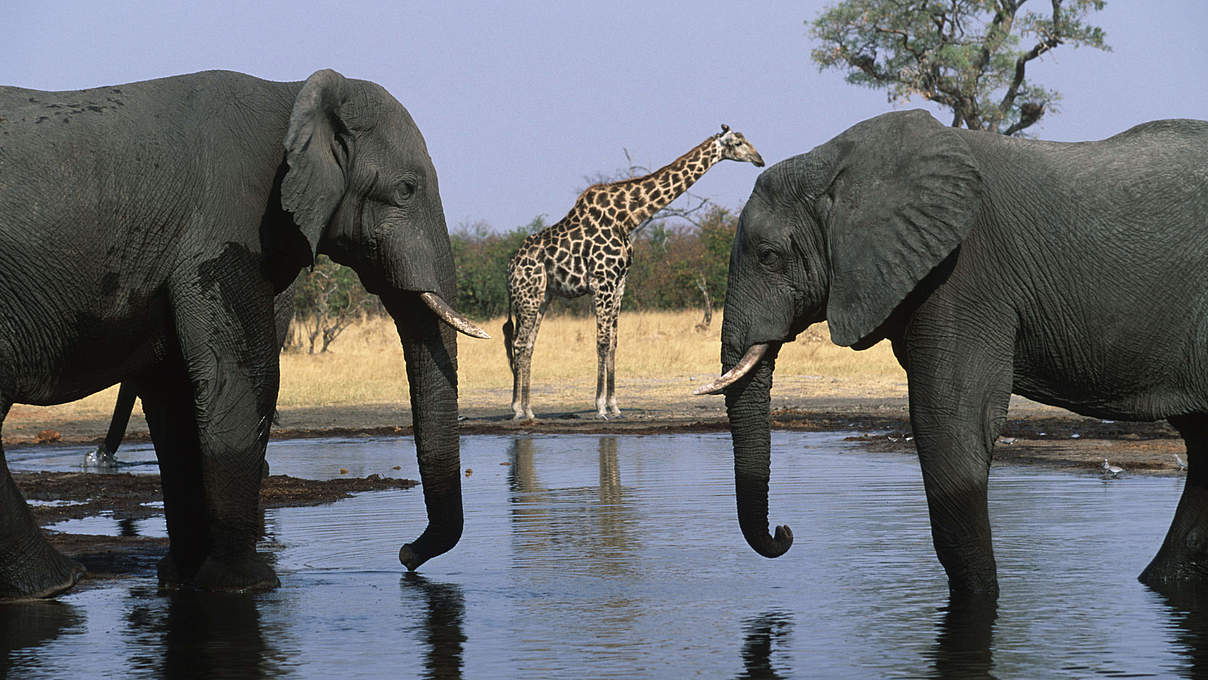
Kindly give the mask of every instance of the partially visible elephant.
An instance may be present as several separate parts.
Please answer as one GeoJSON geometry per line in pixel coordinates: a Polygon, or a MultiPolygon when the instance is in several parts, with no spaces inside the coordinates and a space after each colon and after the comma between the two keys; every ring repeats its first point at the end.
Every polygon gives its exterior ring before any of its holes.
{"type": "MultiPolygon", "coordinates": [[[[133,410],[136,393],[133,383],[122,383],[120,387],[104,440],[92,451],[85,455],[85,464],[105,468],[112,468],[118,465],[115,455],[123,440],[133,410]]],[[[295,281],[274,298],[274,323],[278,352],[282,348],[288,339],[289,328],[294,314],[294,305],[295,281]]],[[[262,468],[264,477],[268,474],[267,461],[262,468]]],[[[275,412],[272,423],[276,423],[275,412]]]]}
{"type": "Polygon", "coordinates": [[[923,111],[893,112],[860,123],[810,152],[781,162],[761,174],[741,215],[732,252],[722,337],[722,377],[697,392],[724,391],[733,438],[738,515],[746,540],[760,554],[775,558],[790,547],[793,535],[786,526],[768,530],[769,398],[777,350],[812,324],[826,320],[835,344],[861,349],[887,338],[908,376],[910,413],[928,501],[934,545],[954,593],[996,597],[998,586],[987,511],[987,480],[992,448],[1006,417],[1011,393],[1094,417],[1124,420],[1168,419],[1186,440],[1189,467],[1185,489],[1165,542],[1140,579],[1151,586],[1208,585],[1208,207],[1208,122],[1185,120],[1155,121],[1099,142],[1063,143],[1025,140],[945,127],[923,111]]]}
{"type": "MultiPolygon", "coordinates": [[[[367,290],[380,296],[400,333],[410,386],[415,437],[429,523],[422,535],[399,553],[410,570],[455,546],[462,530],[457,407],[456,339],[451,326],[485,336],[443,302],[455,296],[455,275],[435,171],[420,132],[406,110],[381,86],[322,69],[303,82],[271,82],[232,72],[208,72],[64,93],[0,87],[0,346],[0,419],[13,403],[54,404],[74,400],[120,381],[131,383],[141,397],[160,466],[170,547],[158,570],[164,586],[222,590],[262,590],[278,583],[272,568],[255,550],[259,480],[279,376],[272,301],[319,252],[356,270],[367,290]]],[[[46,543],[0,456],[0,599],[50,596],[74,585],[83,569],[46,543]]]]}

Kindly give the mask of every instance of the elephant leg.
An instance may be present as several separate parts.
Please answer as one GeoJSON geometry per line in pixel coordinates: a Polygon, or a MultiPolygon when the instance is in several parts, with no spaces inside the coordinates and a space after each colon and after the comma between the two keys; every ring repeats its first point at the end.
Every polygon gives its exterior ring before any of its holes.
{"type": "Polygon", "coordinates": [[[191,392],[200,462],[201,492],[203,496],[207,542],[205,559],[192,577],[187,577],[190,584],[208,590],[255,590],[274,587],[279,583],[271,567],[255,552],[256,542],[260,534],[259,495],[264,457],[279,382],[271,287],[246,272],[256,272],[237,260],[214,267],[214,280],[192,282],[172,288],[172,300],[176,313],[176,332],[191,392]]]}
{"type": "MultiPolygon", "coordinates": [[[[2,447],[0,445],[0,601],[49,597],[73,587],[85,573],[82,565],[65,557],[49,544],[36,523],[29,508],[11,476],[2,447]]],[[[4,395],[0,393],[0,428],[11,404],[4,395]]]]}
{"type": "Polygon", "coordinates": [[[544,303],[530,305],[514,310],[515,322],[514,336],[512,340],[512,369],[514,378],[513,385],[512,407],[514,420],[534,420],[530,399],[531,361],[537,335],[546,307],[544,303]]]}
{"type": "Polygon", "coordinates": [[[1208,585],[1208,414],[1191,414],[1170,418],[1169,422],[1179,431],[1185,442],[1188,468],[1183,492],[1167,535],[1157,554],[1139,577],[1142,582],[1159,590],[1173,586],[1208,585]]]}
{"type": "Polygon", "coordinates": [[[115,467],[117,463],[115,455],[120,446],[125,434],[136,396],[133,386],[123,382],[120,386],[118,396],[112,413],[110,425],[104,440],[95,451],[90,454],[90,459],[86,460],[86,464],[91,463],[103,467],[115,467]]]}
{"type": "Polygon", "coordinates": [[[908,349],[908,364],[910,412],[927,498],[934,546],[939,559],[948,574],[950,590],[954,595],[996,598],[998,589],[987,503],[988,476],[992,447],[1006,418],[1012,381],[1012,357],[1010,340],[979,338],[977,332],[954,333],[950,327],[939,337],[928,337],[922,332],[913,334],[908,349]]]}
{"type": "Polygon", "coordinates": [[[138,381],[137,386],[159,465],[166,523],[170,539],[169,554],[159,562],[159,578],[162,584],[175,585],[190,582],[209,553],[209,542],[206,503],[202,479],[201,449],[193,406],[192,388],[185,376],[183,366],[177,363],[170,367],[160,367],[156,374],[138,381]]]}

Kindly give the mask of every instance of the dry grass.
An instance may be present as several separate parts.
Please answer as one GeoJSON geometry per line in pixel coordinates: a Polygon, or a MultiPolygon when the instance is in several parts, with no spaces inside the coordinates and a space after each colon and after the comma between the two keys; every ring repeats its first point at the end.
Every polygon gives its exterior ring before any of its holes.
{"type": "MultiPolygon", "coordinates": [[[[349,328],[324,354],[286,353],[281,356],[281,388],[278,402],[281,410],[318,406],[400,405],[408,396],[401,346],[391,321],[373,318],[349,328]]],[[[719,373],[720,319],[704,332],[696,330],[699,311],[626,313],[621,315],[617,359],[617,393],[622,408],[656,408],[669,402],[692,402],[691,389],[719,373]]],[[[840,395],[861,396],[904,393],[905,378],[886,342],[861,353],[831,345],[825,325],[808,331],[781,350],[776,377],[776,393],[799,398],[840,395]]],[[[532,384],[534,409],[540,412],[594,410],[596,367],[594,318],[547,317],[540,330],[534,354],[532,384]]],[[[495,336],[489,342],[459,337],[460,391],[462,406],[496,411],[501,415],[510,413],[511,376],[502,342],[502,317],[479,324],[495,336]]],[[[115,387],[73,403],[51,407],[16,406],[10,417],[33,418],[44,422],[107,419],[117,394],[115,387]]]]}
{"type": "MultiPolygon", "coordinates": [[[[719,372],[720,321],[704,332],[694,330],[700,315],[697,311],[628,313],[621,316],[617,360],[617,388],[621,404],[688,398],[694,386],[719,372]]],[[[350,405],[394,402],[407,395],[401,348],[391,321],[370,320],[351,328],[323,356],[292,353],[282,355],[282,385],[279,404],[284,408],[319,405],[350,405]]],[[[885,343],[861,353],[832,345],[825,326],[810,330],[782,350],[778,361],[777,386],[806,394],[896,392],[905,386],[905,376],[885,343]]],[[[544,410],[585,410],[594,408],[596,365],[594,318],[547,317],[541,326],[533,360],[533,400],[544,410]]],[[[462,404],[509,411],[512,378],[503,347],[501,327],[504,319],[498,317],[479,324],[494,336],[489,342],[459,337],[460,392],[462,404]]]]}

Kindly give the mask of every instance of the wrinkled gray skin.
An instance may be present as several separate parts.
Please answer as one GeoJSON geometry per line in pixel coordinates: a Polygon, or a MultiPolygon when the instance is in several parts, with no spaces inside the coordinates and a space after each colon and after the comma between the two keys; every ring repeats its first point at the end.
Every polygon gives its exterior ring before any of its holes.
{"type": "MultiPolygon", "coordinates": [[[[85,455],[85,467],[114,468],[120,465],[116,458],[116,453],[120,447],[125,434],[137,395],[133,383],[122,383],[117,396],[105,438],[96,448],[85,455]]],[[[274,298],[274,326],[278,352],[288,339],[288,332],[294,313],[294,303],[295,281],[274,298]]],[[[262,467],[264,476],[268,475],[268,462],[262,467]]],[[[276,413],[274,413],[273,424],[276,424],[276,413]]]]}
{"type": "Polygon", "coordinates": [[[928,500],[934,545],[954,594],[996,597],[998,587],[987,510],[987,478],[992,446],[1003,424],[1011,392],[1093,417],[1123,420],[1168,419],[1186,439],[1189,467],[1185,489],[1165,542],[1140,579],[1155,587],[1203,586],[1208,579],[1208,259],[1208,122],[1184,120],[1148,122],[1104,141],[1084,143],[1030,141],[945,127],[921,111],[889,113],[858,124],[809,153],[785,160],[762,173],[741,216],[732,253],[722,339],[722,365],[728,372],[751,347],[768,342],[768,355],[725,392],[733,438],[739,522],[750,546],[770,558],[787,551],[793,539],[786,526],[768,532],[769,401],[776,351],[811,324],[827,320],[835,344],[861,349],[888,338],[909,379],[910,412],[928,500]]]}
{"type": "MultiPolygon", "coordinates": [[[[299,83],[270,82],[233,72],[210,72],[73,92],[0,88],[0,310],[0,418],[13,403],[52,404],[74,400],[120,381],[130,383],[141,396],[160,467],[171,548],[158,567],[161,584],[216,590],[255,590],[276,585],[275,572],[255,550],[260,472],[279,382],[272,301],[320,251],[356,270],[368,290],[380,295],[402,338],[429,526],[400,556],[410,569],[454,546],[461,532],[455,333],[419,300],[423,291],[454,299],[455,277],[436,175],[422,137],[406,110],[380,86],[324,70],[299,83]]],[[[0,599],[48,596],[74,585],[83,570],[46,543],[0,456],[0,599]]]]}

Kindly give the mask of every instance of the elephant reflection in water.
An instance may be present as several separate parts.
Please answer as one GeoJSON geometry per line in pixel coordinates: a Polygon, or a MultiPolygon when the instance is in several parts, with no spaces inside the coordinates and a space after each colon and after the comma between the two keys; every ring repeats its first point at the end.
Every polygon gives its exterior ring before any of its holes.
{"type": "Polygon", "coordinates": [[[776,671],[772,661],[774,647],[782,647],[792,627],[792,619],[790,615],[780,612],[768,612],[746,622],[744,642],[741,654],[744,670],[736,677],[740,680],[773,680],[785,677],[776,671]]]}
{"type": "Polygon", "coordinates": [[[1162,599],[1169,609],[1170,617],[1169,627],[1174,633],[1172,642],[1176,647],[1177,653],[1185,659],[1186,665],[1181,677],[1198,678],[1208,677],[1208,596],[1192,588],[1160,593],[1162,599]]]}
{"type": "Polygon", "coordinates": [[[55,601],[27,601],[0,605],[0,678],[27,676],[40,665],[38,656],[28,656],[17,660],[15,652],[37,647],[56,638],[68,630],[81,628],[85,620],[75,606],[55,601]]]}
{"type": "Polygon", "coordinates": [[[546,552],[570,550],[575,554],[566,564],[584,564],[594,573],[619,577],[631,572],[631,557],[639,537],[629,529],[636,520],[631,509],[624,504],[617,454],[616,437],[600,437],[598,446],[599,474],[597,487],[545,488],[537,478],[534,440],[525,436],[513,439],[509,454],[510,463],[509,480],[513,521],[517,526],[512,539],[522,544],[516,554],[529,556],[546,552]],[[586,497],[595,491],[596,503],[589,502],[586,497]]]}
{"type": "Polygon", "coordinates": [[[932,658],[933,670],[931,678],[992,678],[993,663],[992,652],[993,625],[997,617],[997,602],[992,600],[965,599],[957,597],[951,599],[939,624],[932,658]]]}
{"type": "Polygon", "coordinates": [[[132,597],[141,603],[130,611],[127,618],[133,633],[147,642],[159,638],[162,648],[150,643],[148,652],[132,659],[134,667],[153,667],[159,677],[189,677],[208,678],[225,677],[258,678],[275,677],[281,673],[287,660],[283,654],[272,647],[262,630],[257,600],[244,594],[203,592],[184,589],[171,592],[166,598],[154,597],[156,591],[140,587],[131,590],[132,597]],[[166,600],[166,611],[160,609],[166,600]]]}
{"type": "MultiPolygon", "coordinates": [[[[465,611],[464,596],[459,586],[449,583],[435,583],[414,572],[408,572],[403,575],[401,582],[404,593],[417,590],[423,594],[425,615],[422,634],[428,649],[424,665],[425,672],[422,677],[445,680],[462,677],[463,663],[463,646],[467,639],[463,626],[465,611]]],[[[415,604],[404,597],[403,608],[411,612],[415,609],[415,604]]]]}

